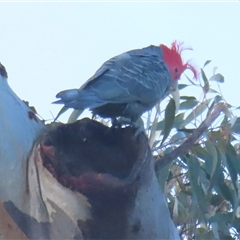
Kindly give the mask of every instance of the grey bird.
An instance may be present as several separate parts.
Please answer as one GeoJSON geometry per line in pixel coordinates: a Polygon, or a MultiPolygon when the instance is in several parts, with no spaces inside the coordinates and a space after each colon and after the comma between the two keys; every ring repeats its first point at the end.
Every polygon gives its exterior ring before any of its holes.
{"type": "Polygon", "coordinates": [[[103,118],[111,118],[114,125],[119,117],[123,117],[129,120],[130,124],[134,124],[141,116],[142,114],[151,109],[160,101],[164,99],[170,93],[170,89],[177,89],[177,80],[179,80],[181,75],[186,69],[190,69],[193,73],[195,78],[197,78],[197,71],[189,62],[184,63],[181,56],[181,52],[183,51],[182,44],[174,41],[170,48],[162,44],[158,46],[150,46],[140,49],[128,51],[112,58],[104,63],[91,78],[86,81],[79,89],[72,89],[59,92],[55,97],[61,99],[53,103],[64,104],[64,108],[60,112],[57,117],[67,108],[71,108],[76,109],[76,118],[86,109],[90,109],[94,115],[98,115],[103,118]]]}

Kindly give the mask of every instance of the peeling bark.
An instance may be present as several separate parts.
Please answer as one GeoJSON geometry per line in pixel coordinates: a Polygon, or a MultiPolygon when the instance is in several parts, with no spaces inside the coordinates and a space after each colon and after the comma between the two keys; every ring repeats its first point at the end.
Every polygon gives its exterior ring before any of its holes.
{"type": "MultiPolygon", "coordinates": [[[[122,128],[109,128],[95,121],[88,119],[84,119],[71,124],[61,124],[49,130],[42,123],[32,112],[16,95],[7,84],[7,75],[0,65],[0,183],[0,198],[3,210],[15,226],[14,232],[20,236],[31,239],[180,239],[170,217],[165,198],[159,187],[155,174],[153,157],[147,140],[144,134],[140,134],[137,139],[133,138],[135,131],[132,127],[122,128]]],[[[0,223],[0,233],[2,234],[9,231],[0,223]]]]}

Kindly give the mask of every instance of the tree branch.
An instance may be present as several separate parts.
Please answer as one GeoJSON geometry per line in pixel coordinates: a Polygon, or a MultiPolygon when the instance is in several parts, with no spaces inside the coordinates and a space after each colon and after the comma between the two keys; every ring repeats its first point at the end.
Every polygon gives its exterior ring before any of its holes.
{"type": "Polygon", "coordinates": [[[185,154],[196,142],[201,136],[216,119],[224,108],[224,102],[223,104],[222,102],[217,104],[211,114],[210,113],[207,117],[193,133],[188,138],[184,143],[172,151],[171,153],[167,154],[156,161],[155,166],[156,173],[160,170],[165,166],[170,163],[179,156],[185,154]]]}

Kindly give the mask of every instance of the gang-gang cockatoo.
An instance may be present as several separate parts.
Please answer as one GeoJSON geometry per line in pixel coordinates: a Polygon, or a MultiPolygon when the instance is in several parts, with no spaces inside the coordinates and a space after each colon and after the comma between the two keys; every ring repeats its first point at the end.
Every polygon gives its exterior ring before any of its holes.
{"type": "Polygon", "coordinates": [[[169,94],[171,89],[175,90],[177,87],[177,82],[180,78],[182,73],[187,69],[191,70],[195,78],[197,78],[197,70],[188,62],[184,62],[180,54],[184,49],[181,43],[174,41],[170,48],[162,44],[158,46],[150,46],[140,49],[133,50],[125,52],[110,59],[103,64],[90,79],[89,79],[78,89],[65,90],[58,93],[56,97],[61,99],[53,103],[64,104],[64,109],[69,108],[76,109],[79,114],[86,109],[90,109],[94,115],[98,115],[104,118],[111,118],[114,124],[119,116],[129,120],[130,124],[134,124],[142,114],[151,109],[160,101],[164,99],[169,94]]]}

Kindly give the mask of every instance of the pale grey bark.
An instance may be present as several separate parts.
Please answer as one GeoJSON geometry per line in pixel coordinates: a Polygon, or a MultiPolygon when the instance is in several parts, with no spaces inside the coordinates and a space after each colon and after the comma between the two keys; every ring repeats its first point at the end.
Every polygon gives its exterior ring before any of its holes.
{"type": "MultiPolygon", "coordinates": [[[[86,119],[69,125],[61,125],[52,130],[47,130],[43,123],[38,119],[25,103],[21,101],[8,85],[6,77],[3,73],[3,66],[0,65],[0,182],[0,199],[2,203],[1,213],[8,215],[5,219],[7,224],[11,219],[11,226],[15,226],[14,230],[16,234],[13,238],[46,239],[180,239],[170,216],[164,196],[159,187],[154,169],[154,161],[146,139],[144,135],[140,135],[137,140],[133,139],[134,130],[130,128],[124,129],[110,129],[94,121],[86,119]],[[77,146],[71,150],[76,153],[68,152],[68,143],[77,146]]],[[[0,221],[0,235],[7,239],[8,232],[0,221]]]]}

